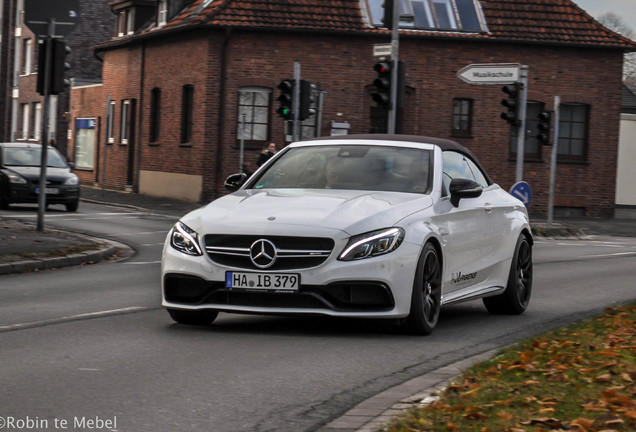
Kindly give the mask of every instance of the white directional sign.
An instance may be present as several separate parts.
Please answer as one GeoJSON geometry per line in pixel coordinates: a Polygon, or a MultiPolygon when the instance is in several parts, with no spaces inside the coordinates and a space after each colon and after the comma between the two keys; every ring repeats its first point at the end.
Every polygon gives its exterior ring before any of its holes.
{"type": "Polygon", "coordinates": [[[386,57],[391,56],[392,52],[393,52],[392,45],[393,44],[374,44],[373,49],[373,55],[377,57],[382,57],[382,56],[386,57]]]}
{"type": "Polygon", "coordinates": [[[457,72],[457,76],[462,80],[470,84],[479,84],[483,85],[494,84],[510,84],[520,80],[520,64],[472,64],[463,68],[457,72]]]}

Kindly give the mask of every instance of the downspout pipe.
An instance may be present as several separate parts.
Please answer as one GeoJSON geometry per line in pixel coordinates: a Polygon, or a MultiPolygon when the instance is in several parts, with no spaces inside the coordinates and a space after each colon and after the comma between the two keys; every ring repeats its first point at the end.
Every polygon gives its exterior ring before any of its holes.
{"type": "Polygon", "coordinates": [[[133,189],[135,193],[139,193],[140,173],[141,163],[142,155],[141,157],[142,147],[143,125],[144,89],[145,83],[146,44],[146,41],[141,41],[141,55],[140,78],[138,113],[139,113],[138,117],[137,138],[135,141],[136,148],[135,153],[135,172],[133,180],[133,189]]]}
{"type": "Polygon", "coordinates": [[[218,111],[217,136],[216,168],[213,200],[218,198],[222,192],[223,178],[222,180],[223,167],[222,163],[224,150],[224,139],[225,127],[226,122],[224,121],[226,100],[226,85],[228,64],[227,60],[228,56],[228,47],[232,31],[232,27],[225,28],[225,34],[221,49],[221,64],[219,93],[218,102],[219,100],[218,111]]]}

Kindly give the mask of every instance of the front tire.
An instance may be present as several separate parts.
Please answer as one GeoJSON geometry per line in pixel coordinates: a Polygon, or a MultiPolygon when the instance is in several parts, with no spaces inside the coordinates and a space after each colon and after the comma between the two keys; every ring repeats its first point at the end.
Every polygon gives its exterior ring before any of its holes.
{"type": "Polygon", "coordinates": [[[413,288],[410,311],[409,315],[406,320],[405,327],[408,333],[416,335],[427,335],[431,333],[435,327],[438,321],[441,308],[441,288],[442,272],[441,261],[436,250],[431,243],[426,243],[418,261],[413,288]]]}
{"type": "Polygon", "coordinates": [[[180,324],[204,326],[211,325],[218,316],[218,312],[206,310],[195,310],[167,309],[170,316],[174,321],[180,324]]]}
{"type": "Polygon", "coordinates": [[[516,315],[522,313],[527,309],[531,295],[533,278],[532,247],[527,237],[522,233],[518,239],[512,261],[507,284],[506,289],[502,294],[495,296],[484,298],[483,302],[489,313],[498,314],[516,315]]]}
{"type": "Polygon", "coordinates": [[[77,200],[66,204],[65,205],[67,212],[76,212],[79,206],[79,200],[77,200]]]}

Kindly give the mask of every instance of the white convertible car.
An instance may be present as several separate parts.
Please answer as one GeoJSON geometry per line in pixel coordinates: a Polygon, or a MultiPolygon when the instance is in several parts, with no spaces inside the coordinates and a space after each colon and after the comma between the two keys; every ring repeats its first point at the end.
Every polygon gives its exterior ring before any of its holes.
{"type": "Polygon", "coordinates": [[[527,309],[531,293],[533,274],[531,229],[525,205],[492,182],[472,153],[455,142],[436,138],[400,135],[352,135],[291,143],[250,177],[241,173],[229,177],[225,185],[232,193],[184,216],[167,235],[162,258],[162,303],[176,323],[204,325],[212,324],[219,312],[269,314],[319,314],[339,317],[392,319],[411,334],[429,334],[437,324],[441,306],[481,298],[490,313],[519,314],[527,309]]]}

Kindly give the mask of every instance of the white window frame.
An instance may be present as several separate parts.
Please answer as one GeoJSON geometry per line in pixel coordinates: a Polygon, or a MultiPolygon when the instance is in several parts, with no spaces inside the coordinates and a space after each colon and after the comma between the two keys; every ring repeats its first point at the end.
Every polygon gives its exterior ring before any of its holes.
{"type": "Polygon", "coordinates": [[[166,0],[159,0],[158,5],[158,10],[157,15],[158,13],[157,23],[158,27],[161,27],[167,24],[168,6],[168,1],[166,0]]]}
{"type": "Polygon", "coordinates": [[[107,114],[107,142],[110,144],[114,143],[115,139],[114,138],[114,120],[116,101],[110,101],[107,114]]]}
{"type": "Polygon", "coordinates": [[[33,46],[33,39],[25,39],[23,49],[24,50],[23,55],[22,75],[27,75],[31,74],[32,70],[33,46]]]}
{"type": "Polygon", "coordinates": [[[38,141],[41,139],[42,112],[42,102],[37,102],[33,104],[34,118],[34,125],[33,138],[38,141]]]}
{"type": "Polygon", "coordinates": [[[129,122],[130,112],[130,100],[123,100],[122,105],[120,119],[121,117],[120,128],[120,143],[127,145],[128,143],[128,136],[130,128],[129,122]]]}
{"type": "Polygon", "coordinates": [[[22,106],[22,136],[21,138],[25,140],[28,139],[29,134],[30,118],[30,104],[28,103],[23,103],[22,106]]]}
{"type": "Polygon", "coordinates": [[[134,32],[134,18],[135,14],[134,13],[134,9],[131,8],[126,10],[126,34],[131,36],[134,32]]]}
{"type": "Polygon", "coordinates": [[[118,21],[117,29],[118,33],[117,35],[120,37],[124,36],[125,32],[126,16],[126,14],[124,10],[123,10],[118,13],[117,19],[118,21]]]}

